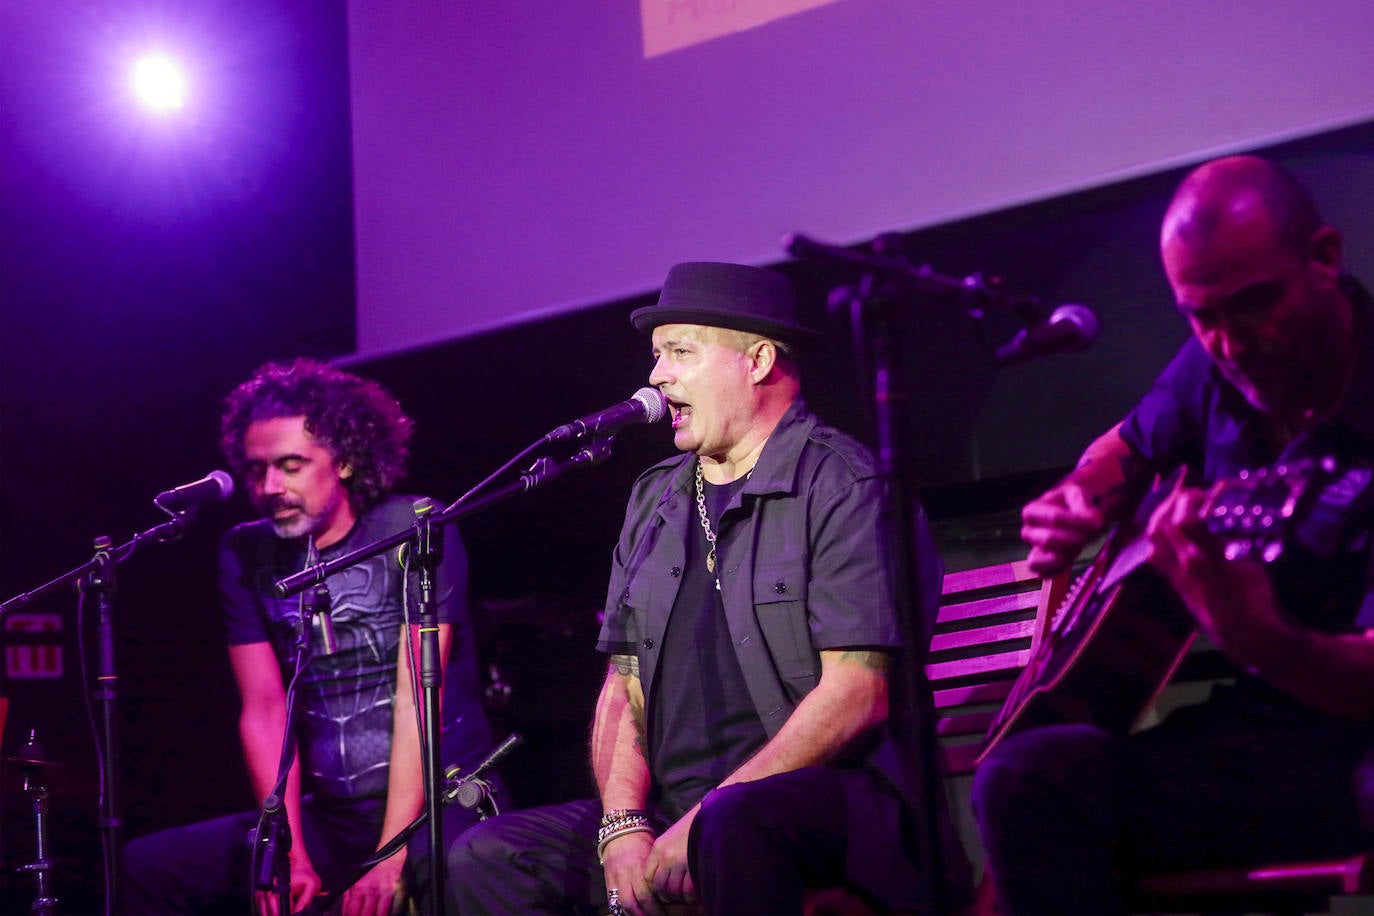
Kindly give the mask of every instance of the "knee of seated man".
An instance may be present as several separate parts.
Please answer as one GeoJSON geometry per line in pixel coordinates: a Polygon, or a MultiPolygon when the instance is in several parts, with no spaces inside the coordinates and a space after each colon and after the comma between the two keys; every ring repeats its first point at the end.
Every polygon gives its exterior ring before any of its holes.
{"type": "Polygon", "coordinates": [[[775,806],[768,804],[768,780],[738,783],[714,789],[703,798],[697,817],[698,827],[703,836],[715,836],[721,839],[737,839],[750,834],[769,835],[776,826],[772,822],[775,806]]]}
{"type": "Polygon", "coordinates": [[[449,874],[460,874],[471,868],[483,868],[496,857],[499,851],[508,845],[502,837],[502,825],[499,818],[492,818],[477,823],[462,832],[456,839],[449,843],[446,858],[449,874]]]}
{"type": "Polygon", "coordinates": [[[1002,740],[978,766],[974,774],[972,798],[976,812],[991,816],[1047,782],[1057,781],[1076,767],[1104,754],[1110,740],[1108,734],[1094,726],[1073,724],[1033,728],[1002,740]]]}

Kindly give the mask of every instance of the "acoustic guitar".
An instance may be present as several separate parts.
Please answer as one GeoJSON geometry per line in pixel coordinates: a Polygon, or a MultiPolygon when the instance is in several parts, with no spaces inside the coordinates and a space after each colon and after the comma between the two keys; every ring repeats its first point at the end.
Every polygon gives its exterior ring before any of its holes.
{"type": "MultiPolygon", "coordinates": [[[[1195,621],[1164,579],[1149,563],[1149,548],[1140,534],[1154,507],[1173,486],[1173,478],[1153,491],[1130,523],[1119,526],[1069,589],[985,737],[978,763],[1004,738],[1026,729],[1050,724],[1092,723],[1115,733],[1129,732],[1177,670],[1197,634],[1195,621]]],[[[1293,546],[1319,556],[1330,556],[1350,546],[1354,519],[1369,503],[1371,470],[1362,466],[1345,466],[1326,456],[1250,471],[1213,486],[1200,518],[1221,541],[1228,561],[1248,557],[1272,564],[1293,546]]]]}

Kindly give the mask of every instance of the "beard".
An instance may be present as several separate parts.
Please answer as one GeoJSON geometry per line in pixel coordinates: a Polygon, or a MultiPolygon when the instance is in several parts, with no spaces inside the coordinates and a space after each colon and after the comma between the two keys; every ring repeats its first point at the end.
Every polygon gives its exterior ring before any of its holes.
{"type": "Polygon", "coordinates": [[[329,503],[316,512],[310,512],[304,503],[276,500],[266,505],[264,513],[276,536],[282,539],[291,539],[319,533],[334,515],[343,497],[341,490],[329,503]],[[294,514],[284,519],[275,518],[277,512],[283,509],[295,510],[294,514]]]}
{"type": "Polygon", "coordinates": [[[283,539],[290,539],[300,537],[313,532],[319,526],[320,518],[308,513],[302,508],[298,514],[284,521],[280,521],[269,517],[269,521],[276,536],[283,539]]]}

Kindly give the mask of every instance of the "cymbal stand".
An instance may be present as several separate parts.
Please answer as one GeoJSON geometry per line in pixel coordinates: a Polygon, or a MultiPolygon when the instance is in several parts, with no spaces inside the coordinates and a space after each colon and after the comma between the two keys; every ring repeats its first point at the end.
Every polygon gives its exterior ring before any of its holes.
{"type": "Polygon", "coordinates": [[[47,824],[49,788],[41,773],[42,748],[37,742],[35,730],[31,731],[21,756],[34,765],[24,765],[24,790],[31,800],[35,827],[35,860],[31,863],[17,867],[17,872],[31,872],[35,878],[35,897],[30,912],[39,916],[54,916],[59,898],[54,896],[51,878],[52,862],[49,857],[47,824]]]}

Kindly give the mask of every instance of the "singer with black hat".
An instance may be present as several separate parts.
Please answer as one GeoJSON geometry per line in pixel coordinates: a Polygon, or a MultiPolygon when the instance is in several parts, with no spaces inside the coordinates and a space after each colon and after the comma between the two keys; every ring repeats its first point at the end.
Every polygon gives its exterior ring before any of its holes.
{"type": "MultiPolygon", "coordinates": [[[[598,648],[610,656],[606,678],[594,714],[590,755],[600,799],[504,815],[472,828],[451,851],[450,872],[463,913],[570,912],[608,906],[612,913],[661,913],[666,905],[697,901],[708,913],[798,913],[806,887],[845,884],[885,910],[929,912],[933,876],[922,873],[918,820],[934,816],[948,829],[944,813],[919,810],[893,761],[911,731],[893,727],[906,708],[890,701],[889,677],[911,647],[902,644],[885,548],[884,484],[866,447],[811,415],[801,397],[799,361],[818,336],[801,322],[791,280],[771,270],[720,263],[684,263],[671,268],[657,303],[632,312],[632,324],[652,337],[653,366],[649,380],[667,399],[675,446],[683,453],[649,468],[635,483],[614,557],[598,648]]],[[[938,602],[938,557],[919,557],[928,587],[919,610],[931,613],[938,602]]],[[[943,857],[955,888],[966,888],[967,875],[956,840],[943,857]]]]}
{"type": "MultiPolygon", "coordinates": [[[[271,588],[277,579],[413,526],[415,500],[391,492],[404,473],[412,424],[394,398],[376,383],[309,359],[264,366],[230,395],[221,422],[221,446],[262,519],[230,529],[220,546],[220,583],[230,661],[241,697],[240,735],[250,780],[260,802],[275,791],[287,717],[286,681],[298,670],[294,740],[297,755],[281,798],[290,832],[289,871],[291,910],[303,909],[320,895],[341,895],[344,914],[387,914],[407,896],[424,899],[428,882],[428,831],[420,830],[402,849],[346,888],[341,886],[365,860],[417,817],[425,800],[410,658],[419,650],[415,611],[406,626],[405,601],[419,593],[418,571],[404,566],[394,550],[329,575],[321,613],[308,613],[310,631],[302,633],[302,598],[277,599],[271,588]]],[[[260,823],[257,811],[155,833],[131,843],[126,854],[125,910],[130,913],[249,912],[278,913],[278,897],[254,888],[249,830],[260,823]]],[[[466,596],[467,560],[455,526],[447,526],[434,586],[443,672],[443,761],[470,771],[492,747],[483,707],[466,596]]],[[[444,840],[451,841],[477,819],[477,811],[451,804],[444,813],[444,840]]]]}

